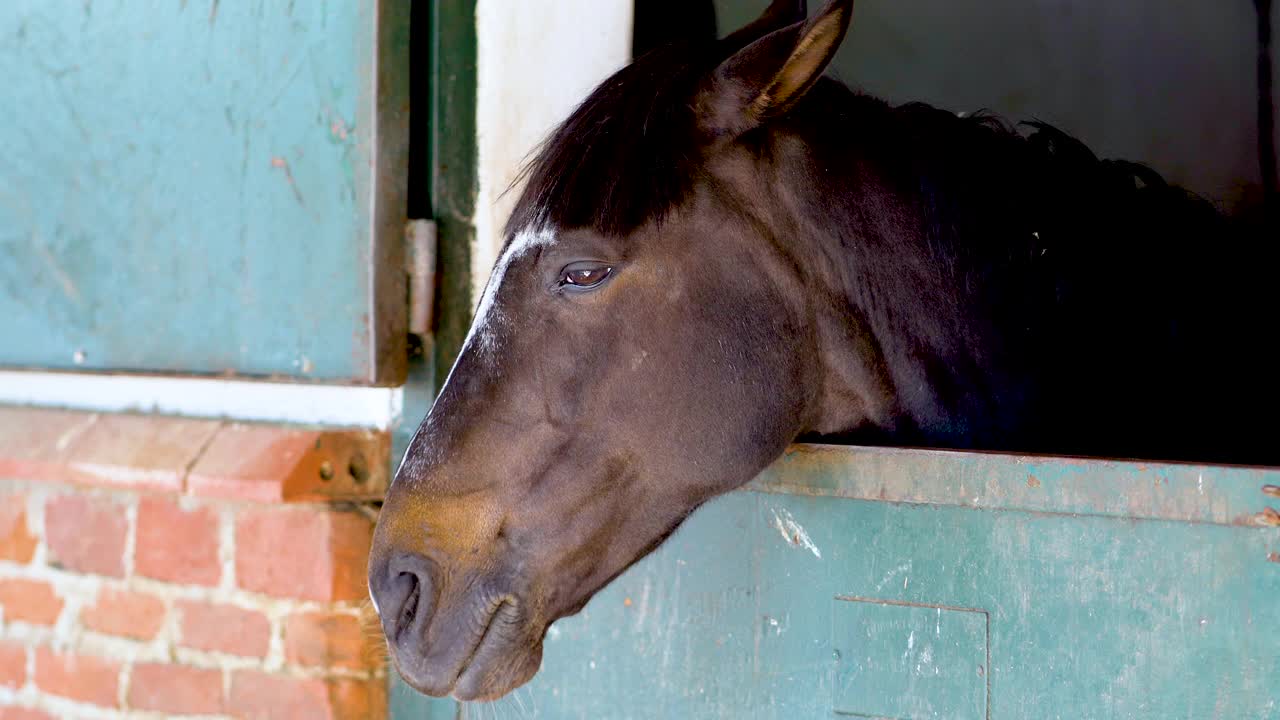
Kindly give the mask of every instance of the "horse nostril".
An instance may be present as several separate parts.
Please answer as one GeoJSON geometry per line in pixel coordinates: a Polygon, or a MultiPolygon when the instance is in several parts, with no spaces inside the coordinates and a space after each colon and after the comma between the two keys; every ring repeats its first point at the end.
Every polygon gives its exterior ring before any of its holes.
{"type": "Polygon", "coordinates": [[[404,632],[421,625],[429,613],[429,605],[433,600],[429,570],[429,562],[421,555],[405,552],[395,552],[390,559],[380,570],[373,573],[370,585],[380,611],[384,635],[394,643],[404,632]]]}
{"type": "Polygon", "coordinates": [[[401,573],[397,581],[411,584],[412,589],[402,606],[396,627],[397,635],[402,628],[409,627],[418,613],[418,608],[421,597],[421,584],[416,576],[411,573],[401,573]]]}

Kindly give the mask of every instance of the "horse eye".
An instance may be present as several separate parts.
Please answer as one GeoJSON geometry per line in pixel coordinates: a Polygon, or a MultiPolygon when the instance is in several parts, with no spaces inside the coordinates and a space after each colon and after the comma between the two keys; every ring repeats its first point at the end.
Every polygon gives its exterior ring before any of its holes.
{"type": "Polygon", "coordinates": [[[613,270],[611,266],[594,263],[576,263],[568,266],[563,270],[560,282],[561,286],[570,286],[580,289],[585,289],[597,286],[610,276],[613,270]]]}

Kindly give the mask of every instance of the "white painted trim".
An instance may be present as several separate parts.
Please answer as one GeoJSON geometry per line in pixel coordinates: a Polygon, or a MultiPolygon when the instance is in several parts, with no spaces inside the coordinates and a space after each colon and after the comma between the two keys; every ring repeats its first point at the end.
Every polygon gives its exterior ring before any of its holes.
{"type": "Polygon", "coordinates": [[[40,406],[106,412],[150,412],[186,416],[297,424],[388,429],[398,422],[402,412],[403,388],[362,387],[178,377],[90,374],[0,370],[0,404],[40,406]]]}
{"type": "Polygon", "coordinates": [[[475,223],[476,235],[472,249],[473,302],[481,301],[489,273],[500,256],[504,238],[501,234],[520,192],[518,188],[506,191],[533,150],[599,83],[630,61],[634,0],[478,0],[476,8],[477,46],[477,116],[478,188],[475,223]]]}

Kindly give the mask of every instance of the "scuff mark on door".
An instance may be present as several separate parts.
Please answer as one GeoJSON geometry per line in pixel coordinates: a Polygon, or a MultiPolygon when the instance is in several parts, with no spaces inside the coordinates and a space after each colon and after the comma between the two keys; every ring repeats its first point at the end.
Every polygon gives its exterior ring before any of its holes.
{"type": "Polygon", "coordinates": [[[796,521],[789,511],[773,509],[774,524],[786,541],[795,546],[804,548],[810,551],[816,558],[821,559],[822,555],[820,550],[812,540],[805,529],[796,521]]]}

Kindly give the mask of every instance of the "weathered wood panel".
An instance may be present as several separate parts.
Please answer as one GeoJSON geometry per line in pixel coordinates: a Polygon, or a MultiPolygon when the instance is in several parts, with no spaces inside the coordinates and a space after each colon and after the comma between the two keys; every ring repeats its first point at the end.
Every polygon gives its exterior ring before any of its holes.
{"type": "Polygon", "coordinates": [[[329,0],[325,2],[87,0],[83,3],[10,0],[0,4],[0,75],[5,81],[0,150],[0,320],[0,366],[277,375],[383,383],[400,381],[404,362],[402,241],[407,136],[408,0],[329,0]]]}
{"type": "MultiPolygon", "coordinates": [[[[921,451],[801,447],[746,489],[708,503],[665,545],[595,598],[581,615],[558,622],[548,634],[542,673],[526,688],[495,706],[468,706],[466,717],[645,718],[798,718],[839,716],[888,718],[1262,718],[1280,716],[1280,530],[1252,523],[1252,515],[1278,502],[1263,486],[1280,483],[1280,471],[1188,466],[1162,466],[921,451]]],[[[454,717],[451,702],[417,703],[400,688],[400,717],[454,717]]]]}

